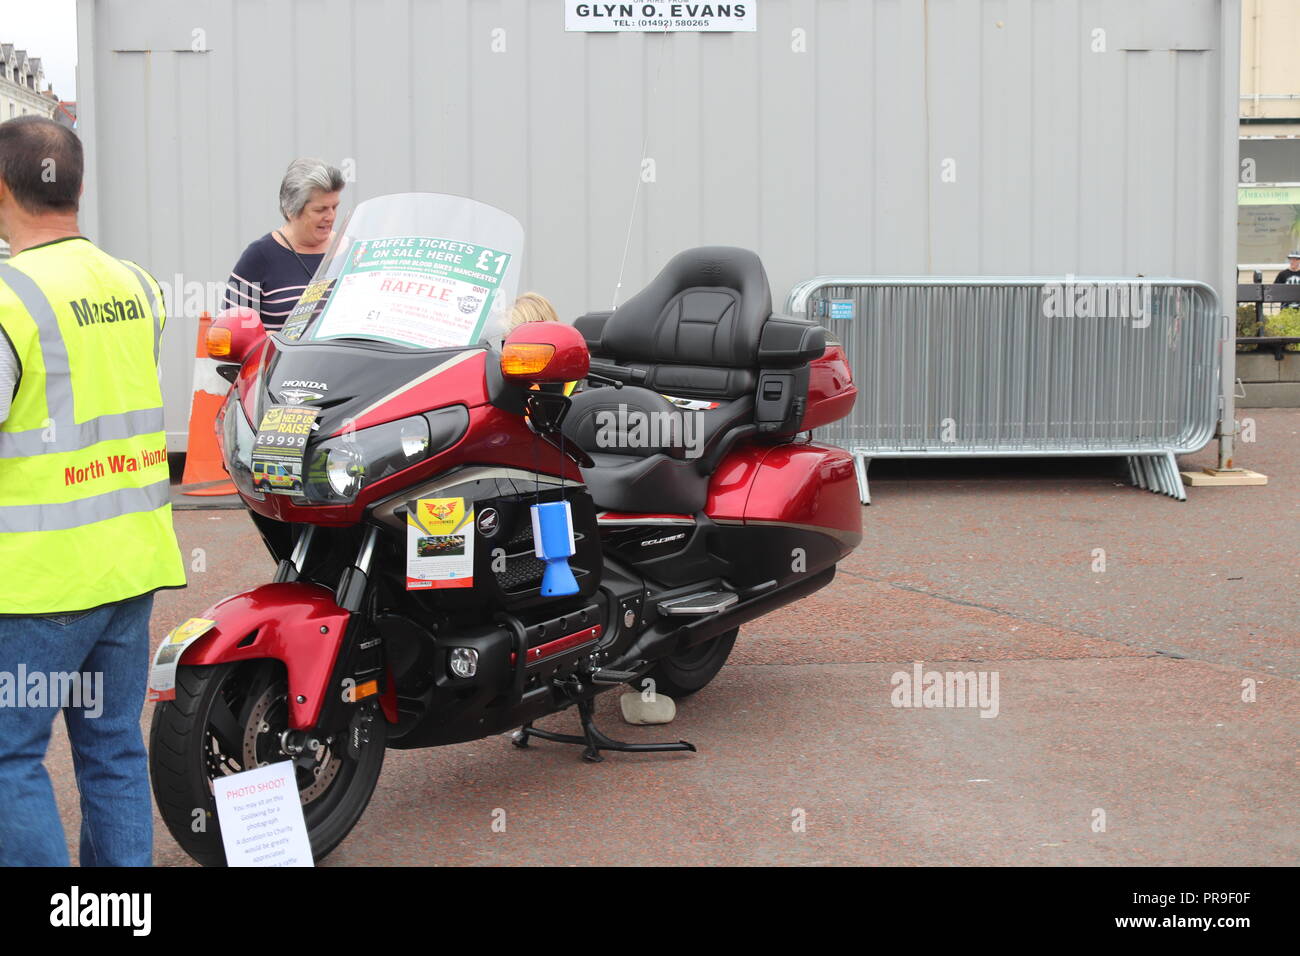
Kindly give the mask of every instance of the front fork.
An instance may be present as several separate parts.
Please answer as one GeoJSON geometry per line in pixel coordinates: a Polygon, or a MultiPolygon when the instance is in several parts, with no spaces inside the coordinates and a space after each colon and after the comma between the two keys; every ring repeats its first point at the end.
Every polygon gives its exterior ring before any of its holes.
{"type": "Polygon", "coordinates": [[[303,525],[296,539],[290,558],[280,560],[276,573],[273,579],[274,583],[280,583],[297,581],[305,564],[306,557],[317,529],[316,525],[303,525]]]}
{"type": "MultiPolygon", "coordinates": [[[[349,612],[348,624],[341,643],[315,730],[290,730],[286,734],[281,748],[298,759],[309,759],[319,731],[346,732],[349,753],[354,757],[369,740],[369,732],[380,701],[395,701],[382,638],[370,625],[372,614],[368,599],[372,594],[370,575],[379,533],[379,527],[371,525],[366,528],[353,563],[343,571],[335,589],[335,599],[340,608],[349,612]]],[[[281,560],[275,576],[275,582],[291,582],[300,579],[317,532],[316,525],[303,525],[289,558],[281,560]]],[[[396,720],[395,707],[386,707],[388,720],[396,720]]]]}

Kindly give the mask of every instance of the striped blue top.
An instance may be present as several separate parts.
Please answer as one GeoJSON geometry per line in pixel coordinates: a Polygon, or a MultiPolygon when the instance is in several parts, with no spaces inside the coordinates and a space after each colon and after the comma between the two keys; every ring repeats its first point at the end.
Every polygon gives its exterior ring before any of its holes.
{"type": "Polygon", "coordinates": [[[323,257],[323,253],[309,254],[295,253],[278,242],[270,232],[250,244],[236,263],[229,278],[225,298],[226,307],[249,307],[259,312],[266,331],[278,330],[310,281],[309,269],[314,274],[323,257]]]}

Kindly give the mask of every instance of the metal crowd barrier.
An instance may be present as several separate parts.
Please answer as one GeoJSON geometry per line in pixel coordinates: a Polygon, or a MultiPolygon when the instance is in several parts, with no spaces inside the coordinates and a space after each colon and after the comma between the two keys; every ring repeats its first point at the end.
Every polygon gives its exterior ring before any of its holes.
{"type": "Polygon", "coordinates": [[[1203,282],[1105,277],[885,277],[821,276],[800,283],[790,292],[786,311],[821,321],[844,346],[860,394],[850,416],[817,432],[818,437],[840,445],[854,454],[862,503],[871,503],[866,471],[872,458],[988,456],[1125,456],[1134,485],[1186,500],[1175,456],[1200,450],[1213,437],[1217,418],[1220,345],[1225,327],[1215,292],[1203,282]]]}

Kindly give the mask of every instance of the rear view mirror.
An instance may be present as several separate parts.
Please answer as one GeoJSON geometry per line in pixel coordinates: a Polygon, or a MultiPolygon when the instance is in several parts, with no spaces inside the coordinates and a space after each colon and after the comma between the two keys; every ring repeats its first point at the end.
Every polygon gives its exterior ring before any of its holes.
{"type": "Polygon", "coordinates": [[[223,362],[241,364],[247,356],[265,341],[266,333],[258,313],[251,308],[239,307],[221,311],[209,327],[206,337],[206,349],[209,357],[223,362]]]}
{"type": "Polygon", "coordinates": [[[589,372],[590,358],[586,342],[581,334],[571,326],[554,322],[529,322],[515,328],[506,339],[501,355],[501,371],[507,379],[536,384],[569,382],[581,379],[589,372]]]}

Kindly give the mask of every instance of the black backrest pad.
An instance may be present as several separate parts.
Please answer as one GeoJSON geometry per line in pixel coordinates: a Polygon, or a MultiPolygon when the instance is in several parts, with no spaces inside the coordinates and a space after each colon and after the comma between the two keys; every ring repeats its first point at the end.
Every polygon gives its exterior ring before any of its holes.
{"type": "Polygon", "coordinates": [[[815,322],[774,315],[763,327],[759,350],[759,362],[764,367],[793,367],[813,361],[823,355],[827,346],[826,330],[815,322]]]}
{"type": "Polygon", "coordinates": [[[736,247],[714,246],[689,249],[672,258],[654,280],[615,311],[603,325],[600,350],[622,363],[638,366],[700,366],[731,369],[756,369],[762,327],[772,312],[770,286],[759,257],[754,252],[736,247]]]}
{"type": "Polygon", "coordinates": [[[588,313],[575,319],[573,325],[585,339],[589,352],[593,357],[601,354],[601,338],[605,323],[613,313],[609,311],[599,311],[588,313]]]}

